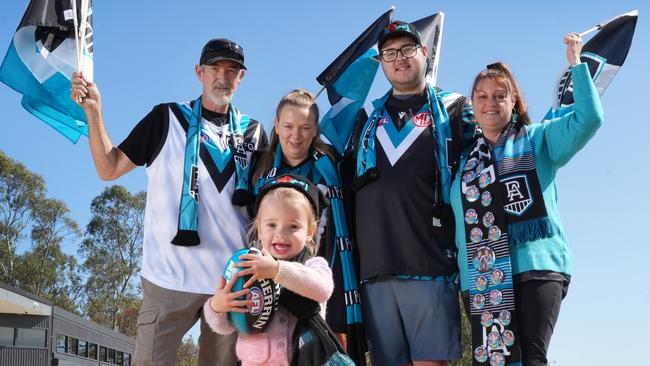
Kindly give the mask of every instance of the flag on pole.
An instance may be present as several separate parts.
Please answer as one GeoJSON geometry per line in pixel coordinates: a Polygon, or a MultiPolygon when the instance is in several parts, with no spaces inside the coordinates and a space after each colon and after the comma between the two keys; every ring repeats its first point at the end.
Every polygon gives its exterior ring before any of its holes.
{"type": "Polygon", "coordinates": [[[93,80],[92,8],[91,0],[31,0],[19,24],[0,68],[0,80],[23,95],[21,103],[26,110],[55,129],[75,144],[81,135],[87,135],[87,125],[84,111],[70,98],[71,76],[76,70],[82,70],[87,79],[93,80]]]}
{"type": "MultiPolygon", "coordinates": [[[[623,64],[629,51],[634,34],[639,12],[635,10],[598,24],[590,30],[599,30],[599,32],[584,45],[580,57],[582,63],[587,63],[592,78],[599,95],[602,95],[623,64]]],[[[569,66],[560,78],[556,87],[552,107],[544,118],[546,120],[559,117],[571,111],[574,102],[573,95],[573,85],[569,66]]]]}
{"type": "Polygon", "coordinates": [[[334,60],[316,79],[327,91],[328,98],[332,107],[323,117],[320,124],[321,131],[325,138],[342,154],[348,145],[356,119],[357,113],[362,109],[379,66],[377,58],[378,52],[375,46],[380,33],[392,20],[393,7],[377,19],[334,60]]]}
{"type": "Polygon", "coordinates": [[[418,20],[412,23],[416,28],[419,31],[422,44],[428,48],[427,66],[426,73],[426,82],[435,87],[436,84],[440,50],[441,45],[445,13],[439,12],[429,16],[418,20]]]}

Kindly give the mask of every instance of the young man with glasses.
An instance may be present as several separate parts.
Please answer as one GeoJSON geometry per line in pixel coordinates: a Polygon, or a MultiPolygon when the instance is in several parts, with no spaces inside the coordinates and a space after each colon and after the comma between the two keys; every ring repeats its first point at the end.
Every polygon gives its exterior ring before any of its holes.
{"type": "Polygon", "coordinates": [[[374,110],[369,117],[359,118],[354,139],[355,180],[352,185],[355,192],[356,239],[359,252],[365,322],[374,366],[415,364],[420,365],[448,365],[448,360],[461,358],[459,309],[453,221],[449,203],[449,185],[463,138],[463,133],[471,134],[471,109],[462,96],[444,91],[427,84],[425,78],[428,50],[421,42],[419,32],[412,24],[397,21],[390,24],[379,36],[379,61],[392,89],[383,97],[373,102],[374,110]]]}
{"type": "Polygon", "coordinates": [[[203,304],[215,291],[226,262],[233,252],[245,244],[245,227],[249,218],[245,209],[233,204],[242,202],[246,191],[252,154],[266,145],[266,136],[261,124],[235,109],[231,101],[246,71],[243,49],[237,44],[227,39],[212,39],[204,46],[195,72],[202,85],[202,95],[195,100],[184,103],[167,103],[158,105],[138,123],[127,138],[117,147],[113,145],[104,126],[100,94],[96,85],[77,73],[73,76],[71,96],[85,111],[88,121],[90,147],[98,174],[104,180],[116,179],[141,165],[146,165],[148,180],[141,276],[144,298],[138,319],[134,365],[171,365],[175,362],[182,337],[201,318],[201,335],[199,339],[199,365],[235,365],[237,361],[234,350],[236,335],[222,336],[212,332],[204,319],[203,304]]]}

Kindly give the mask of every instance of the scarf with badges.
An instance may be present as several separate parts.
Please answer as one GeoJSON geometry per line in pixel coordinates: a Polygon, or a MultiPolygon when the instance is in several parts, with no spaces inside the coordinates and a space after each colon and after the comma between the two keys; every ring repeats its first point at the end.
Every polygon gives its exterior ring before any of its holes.
{"type": "Polygon", "coordinates": [[[242,114],[230,104],[228,110],[229,126],[231,133],[231,144],[226,144],[223,151],[218,148],[216,144],[210,141],[210,137],[206,134],[201,133],[201,112],[202,108],[201,97],[195,100],[191,110],[185,105],[177,104],[188,123],[187,137],[185,151],[183,181],[179,211],[178,230],[176,235],[171,242],[176,245],[183,246],[195,246],[200,244],[200,239],[198,234],[199,190],[198,181],[200,148],[207,149],[210,157],[217,156],[230,158],[234,154],[235,166],[236,184],[233,196],[233,202],[241,196],[248,196],[248,179],[250,166],[244,146],[244,138],[242,126],[248,125],[250,117],[242,114]]]}
{"type": "Polygon", "coordinates": [[[492,149],[482,134],[477,138],[462,170],[461,192],[464,216],[469,284],[470,321],[472,329],[473,365],[481,365],[489,361],[491,365],[516,365],[521,363],[521,351],[515,337],[516,321],[512,270],[509,246],[552,236],[538,177],[532,147],[525,126],[514,119],[504,129],[497,139],[496,147],[492,149]]]}
{"type": "MultiPolygon", "coordinates": [[[[330,201],[335,232],[335,244],[332,257],[327,259],[333,269],[336,260],[339,260],[342,272],[345,302],[346,319],[349,330],[347,334],[355,334],[356,340],[349,339],[350,344],[356,344],[359,350],[364,350],[361,331],[362,321],[361,305],[355,266],[352,254],[353,241],[349,234],[348,225],[343,202],[342,185],[341,179],[333,162],[327,155],[313,150],[311,156],[314,172],[305,171],[310,168],[304,165],[304,170],[290,172],[307,177],[311,175],[315,180],[316,172],[323,178],[327,186],[327,196],[330,201]],[[358,331],[350,330],[358,327],[358,331]]],[[[258,180],[255,187],[256,194],[262,186],[279,175],[288,172],[281,172],[282,166],[282,150],[279,142],[276,148],[273,167],[258,180]]],[[[354,350],[348,349],[352,357],[360,359],[364,356],[353,355],[354,350]]]]}
{"type": "MultiPolygon", "coordinates": [[[[352,184],[352,189],[356,191],[367,184],[378,179],[380,174],[376,165],[376,134],[379,123],[384,118],[391,119],[385,108],[385,103],[392,94],[392,90],[381,98],[373,103],[375,109],[364,125],[359,138],[356,160],[357,164],[355,178],[352,184]]],[[[446,141],[451,138],[452,134],[447,111],[435,88],[427,84],[426,88],[427,100],[423,108],[430,112],[433,119],[429,126],[436,145],[433,152],[435,160],[439,166],[445,166],[447,159],[446,145],[438,143],[442,141],[446,141]]],[[[434,186],[433,225],[438,227],[442,226],[443,204],[449,204],[449,188],[451,181],[450,170],[441,168],[436,175],[434,186]]]]}

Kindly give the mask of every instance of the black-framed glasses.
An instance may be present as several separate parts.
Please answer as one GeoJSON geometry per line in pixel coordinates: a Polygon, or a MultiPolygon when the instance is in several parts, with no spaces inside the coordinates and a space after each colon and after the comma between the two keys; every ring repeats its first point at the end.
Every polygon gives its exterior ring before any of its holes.
{"type": "Polygon", "coordinates": [[[392,48],[382,50],[379,54],[380,59],[384,62],[392,62],[396,60],[398,56],[398,53],[401,53],[404,58],[412,58],[417,54],[417,50],[422,46],[418,44],[407,44],[398,49],[392,48]]]}

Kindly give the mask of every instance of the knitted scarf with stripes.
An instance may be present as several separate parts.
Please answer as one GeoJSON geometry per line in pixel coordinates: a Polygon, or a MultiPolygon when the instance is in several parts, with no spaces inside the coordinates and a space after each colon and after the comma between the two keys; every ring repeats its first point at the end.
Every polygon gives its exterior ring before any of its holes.
{"type": "Polygon", "coordinates": [[[470,321],[472,327],[473,365],[481,365],[489,359],[491,364],[517,365],[520,361],[520,350],[518,346],[512,269],[509,246],[549,237],[552,233],[539,182],[531,143],[524,125],[515,121],[507,124],[497,139],[496,145],[493,149],[481,134],[472,147],[461,173],[461,186],[467,253],[466,265],[468,266],[470,321]]]}

